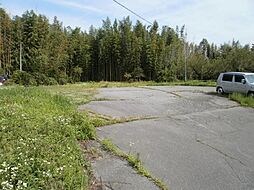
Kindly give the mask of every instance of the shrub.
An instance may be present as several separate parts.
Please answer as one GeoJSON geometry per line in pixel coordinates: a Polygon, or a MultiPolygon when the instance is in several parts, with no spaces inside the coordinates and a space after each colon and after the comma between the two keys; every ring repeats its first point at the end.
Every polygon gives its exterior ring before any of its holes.
{"type": "Polygon", "coordinates": [[[12,76],[12,81],[17,84],[28,86],[33,86],[37,85],[37,82],[33,76],[33,75],[30,74],[24,71],[20,71],[18,70],[14,72],[12,76]]]}
{"type": "Polygon", "coordinates": [[[68,83],[68,79],[64,78],[60,78],[59,77],[58,82],[60,85],[64,85],[68,83]]]}
{"type": "Polygon", "coordinates": [[[47,79],[47,83],[45,84],[50,85],[58,85],[58,83],[55,78],[49,77],[47,79]]]}
{"type": "Polygon", "coordinates": [[[37,85],[56,85],[58,84],[56,80],[55,79],[51,77],[47,77],[47,76],[41,73],[33,73],[33,75],[37,82],[37,85]]]}
{"type": "Polygon", "coordinates": [[[125,73],[124,76],[125,81],[129,81],[128,82],[131,80],[132,76],[130,73],[125,73]]]}
{"type": "Polygon", "coordinates": [[[47,83],[48,77],[45,75],[41,73],[35,72],[37,73],[33,73],[33,75],[37,83],[37,85],[49,85],[47,83]]]}

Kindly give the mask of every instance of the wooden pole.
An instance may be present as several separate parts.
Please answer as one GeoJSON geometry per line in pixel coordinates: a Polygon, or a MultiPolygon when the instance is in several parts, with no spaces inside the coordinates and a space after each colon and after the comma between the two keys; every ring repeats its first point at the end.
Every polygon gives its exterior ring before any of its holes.
{"type": "Polygon", "coordinates": [[[20,71],[22,71],[22,43],[20,43],[20,71]]]}

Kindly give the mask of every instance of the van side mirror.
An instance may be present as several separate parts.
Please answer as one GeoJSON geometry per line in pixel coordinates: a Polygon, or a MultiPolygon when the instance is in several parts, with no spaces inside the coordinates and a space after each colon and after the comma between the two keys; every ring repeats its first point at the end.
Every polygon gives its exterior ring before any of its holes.
{"type": "Polygon", "coordinates": [[[242,79],[241,82],[242,84],[246,84],[246,80],[244,79],[242,79]]]}

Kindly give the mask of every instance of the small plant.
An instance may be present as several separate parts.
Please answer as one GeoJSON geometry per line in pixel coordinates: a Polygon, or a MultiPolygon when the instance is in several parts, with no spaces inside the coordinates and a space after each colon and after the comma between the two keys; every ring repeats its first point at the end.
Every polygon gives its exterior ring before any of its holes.
{"type": "Polygon", "coordinates": [[[132,76],[130,73],[125,73],[124,76],[125,81],[129,81],[128,82],[131,80],[132,76]]]}
{"type": "Polygon", "coordinates": [[[123,152],[118,148],[108,139],[105,139],[101,141],[102,147],[106,150],[114,154],[127,160],[130,166],[132,166],[138,173],[138,174],[142,175],[146,177],[150,180],[154,182],[160,189],[164,190],[168,190],[167,186],[160,180],[152,176],[147,169],[143,166],[141,161],[139,157],[140,157],[138,153],[137,156],[136,156],[132,154],[127,154],[123,152]]]}

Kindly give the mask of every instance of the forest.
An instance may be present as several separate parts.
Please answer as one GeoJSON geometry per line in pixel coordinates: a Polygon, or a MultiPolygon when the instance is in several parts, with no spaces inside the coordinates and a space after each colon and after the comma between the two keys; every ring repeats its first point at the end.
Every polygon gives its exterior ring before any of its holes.
{"type": "Polygon", "coordinates": [[[102,26],[98,28],[91,26],[88,31],[82,31],[79,27],[74,28],[63,26],[62,22],[55,17],[51,24],[48,18],[31,10],[26,12],[21,16],[15,16],[11,18],[4,9],[0,8],[0,75],[4,75],[11,79],[15,83],[31,85],[41,85],[62,84],[89,81],[156,81],[160,82],[164,81],[191,80],[215,80],[220,72],[229,71],[239,71],[254,72],[254,45],[241,45],[237,40],[232,40],[232,42],[219,45],[211,43],[204,39],[198,44],[191,43],[186,40],[186,32],[184,26],[173,28],[166,26],[161,27],[155,20],[152,25],[145,25],[138,21],[133,24],[129,17],[112,21],[108,18],[102,21],[102,26]]]}

